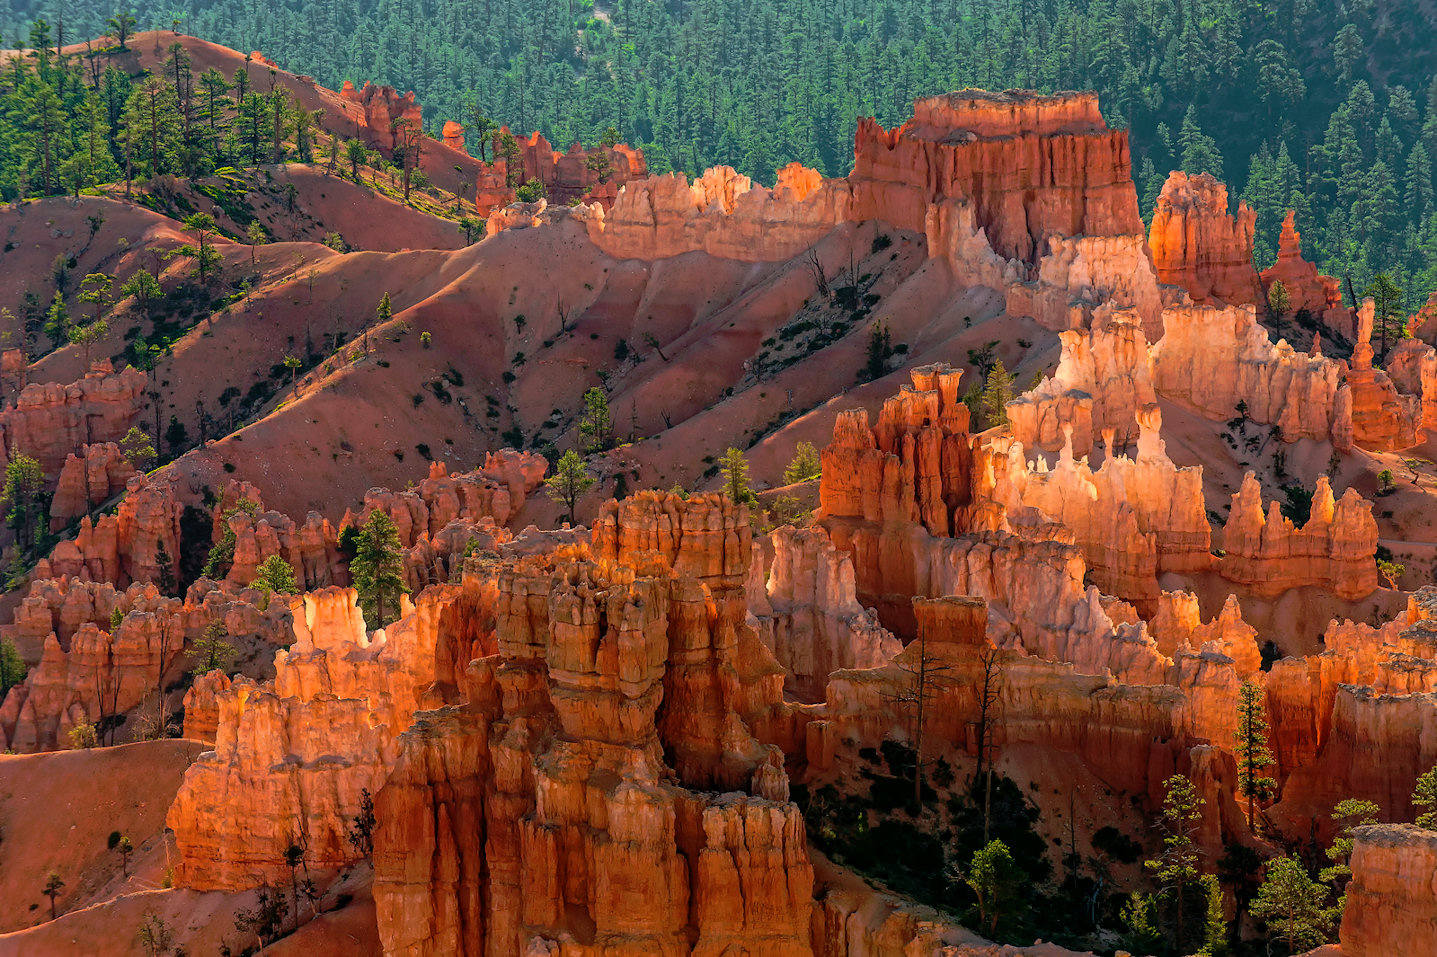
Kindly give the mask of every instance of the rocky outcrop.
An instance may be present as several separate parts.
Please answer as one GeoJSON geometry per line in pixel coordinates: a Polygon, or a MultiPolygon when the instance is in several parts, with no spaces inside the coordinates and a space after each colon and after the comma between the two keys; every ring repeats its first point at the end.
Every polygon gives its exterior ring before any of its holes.
{"type": "Polygon", "coordinates": [[[114,442],[95,445],[86,445],[77,453],[67,457],[61,471],[50,511],[51,531],[58,531],[126,489],[128,481],[137,471],[114,442]]]}
{"type": "Polygon", "coordinates": [[[1065,444],[1052,470],[1041,457],[1033,468],[1025,461],[1022,446],[1003,433],[987,433],[977,444],[974,494],[980,505],[990,501],[1003,517],[997,527],[1008,531],[1032,530],[1037,537],[1045,534],[1044,526],[1057,522],[1068,530],[1083,553],[1091,580],[1109,594],[1135,601],[1154,601],[1161,593],[1156,576],[1170,572],[1193,573],[1210,567],[1210,528],[1205,514],[1201,468],[1178,469],[1168,457],[1160,435],[1161,415],[1155,404],[1137,411],[1139,432],[1135,458],[1117,454],[1111,432],[1107,433],[1108,453],[1100,469],[1091,470],[1086,458],[1076,459],[1071,440],[1065,444]]]}
{"type": "Polygon", "coordinates": [[[856,133],[853,183],[855,219],[880,219],[915,232],[924,232],[929,208],[949,200],[967,201],[974,211],[973,223],[1000,258],[1035,265],[1050,252],[1049,237],[1097,237],[1142,234],[1126,133],[1106,128],[1094,93],[1045,95],[1022,91],[997,93],[969,90],[915,101],[913,119],[894,131],[884,131],[874,120],[861,120],[856,133]]]}
{"type": "Polygon", "coordinates": [[[1153,382],[1159,394],[1194,409],[1210,419],[1225,421],[1237,416],[1237,403],[1244,403],[1247,416],[1259,423],[1279,426],[1286,442],[1306,437],[1322,441],[1331,437],[1338,418],[1337,397],[1342,370],[1339,363],[1321,356],[1296,352],[1284,339],[1273,344],[1251,306],[1221,308],[1203,305],[1170,307],[1163,311],[1164,337],[1152,348],[1153,382]]]}
{"type": "Polygon", "coordinates": [[[756,185],[727,166],[710,169],[691,184],[681,172],[632,181],[621,190],[611,209],[591,208],[587,215],[587,230],[594,243],[614,258],[656,260],[699,250],[715,257],[753,262],[786,260],[798,255],[850,216],[851,198],[848,184],[841,180],[823,180],[817,173],[794,164],[780,171],[773,190],[756,185]]]}
{"type": "Polygon", "coordinates": [[[1418,428],[1430,432],[1437,430],[1437,351],[1418,338],[1405,338],[1392,347],[1384,364],[1386,373],[1399,392],[1421,398],[1421,413],[1418,428]]]}
{"type": "Polygon", "coordinates": [[[362,88],[356,89],[351,81],[346,80],[339,94],[341,107],[352,122],[356,124],[360,138],[369,146],[391,155],[396,144],[395,129],[398,124],[407,123],[417,130],[423,127],[422,109],[415,101],[415,94],[411,91],[401,96],[393,86],[376,86],[366,81],[362,88]]]}
{"type": "Polygon", "coordinates": [[[1106,430],[1112,429],[1123,447],[1138,436],[1137,411],[1157,401],[1151,377],[1152,364],[1147,341],[1133,313],[1117,313],[1085,330],[1060,332],[1061,356],[1056,371],[1035,388],[1006,405],[1012,435],[1026,448],[1040,448],[1051,453],[1062,449],[1066,440],[1065,426],[1071,429],[1073,448],[1081,453],[1092,448],[1096,439],[1106,430]]]}
{"type": "Polygon", "coordinates": [[[465,130],[462,124],[448,119],[444,124],[442,130],[442,140],[446,146],[460,152],[465,152],[465,130]]]}
{"type": "Polygon", "coordinates": [[[717,497],[645,494],[603,510],[590,548],[570,545],[510,562],[499,575],[497,654],[470,666],[468,708],[424,713],[401,739],[397,768],[376,803],[375,895],[385,952],[409,957],[503,953],[706,954],[759,944],[776,957],[808,955],[813,881],[801,816],[787,800],[787,780],[778,750],[758,744],[749,730],[780,698],[782,673],[743,622],[743,590],[752,548],[743,511],[717,497]]]}
{"type": "Polygon", "coordinates": [[[1428,953],[1437,951],[1437,832],[1423,830],[1410,825],[1372,825],[1356,829],[1351,860],[1352,879],[1348,887],[1340,934],[1343,957],[1381,957],[1401,953],[1428,953]]]}
{"type": "Polygon", "coordinates": [[[49,558],[39,561],[33,577],[39,579],[65,576],[115,584],[122,588],[133,582],[156,582],[173,591],[179,581],[180,519],[183,509],[174,488],[178,476],[168,472],[157,472],[151,475],[133,475],[127,483],[125,495],[114,513],[101,516],[97,523],[88,517],[82,518],[76,538],[58,543],[49,558]]]}
{"type": "Polygon", "coordinates": [[[1207,173],[1191,176],[1180,170],[1172,171],[1157,200],[1149,234],[1149,244],[1159,282],[1184,288],[1195,303],[1243,304],[1264,305],[1263,290],[1252,263],[1252,249],[1257,214],[1241,201],[1235,217],[1230,214],[1227,187],[1207,173]]]}
{"type": "Polygon", "coordinates": [[[0,446],[9,460],[23,453],[36,459],[51,482],[57,479],[67,459],[87,445],[118,441],[138,420],[146,381],[143,373],[129,367],[114,373],[108,361],[100,360],[83,379],[67,385],[56,383],[30,383],[21,391],[14,406],[0,411],[0,446]]]}
{"type": "Polygon", "coordinates": [[[351,589],[328,588],[292,600],[294,644],[276,654],[274,682],[258,683],[243,677],[198,688],[189,702],[201,711],[196,733],[205,734],[209,711],[215,715],[215,748],[191,766],[167,818],[179,853],[176,882],[197,889],[243,888],[288,874],[283,852],[301,834],[307,838],[310,866],[330,867],[354,861],[358,852],[346,837],[364,790],[378,793],[396,756],[395,738],[409,725],[435,675],[435,653],[441,628],[472,621],[442,614],[445,603],[464,600],[457,585],[427,591],[416,608],[404,600],[405,618],[369,637],[351,589]]]}
{"type": "Polygon", "coordinates": [[[108,583],[62,579],[36,582],[10,627],[26,645],[38,634],[42,652],[23,683],[12,690],[0,708],[0,747],[27,752],[68,747],[67,731],[80,724],[93,724],[114,741],[136,740],[140,729],[130,719],[137,708],[153,714],[156,699],[164,689],[166,714],[175,702],[168,690],[172,681],[192,666],[192,645],[214,621],[222,624],[231,642],[251,641],[273,649],[289,631],[289,610],[280,602],[264,602],[259,594],[229,592],[201,579],[183,600],[163,596],[153,584],[135,583],[121,593],[108,583]]]}
{"type": "Polygon", "coordinates": [[[609,209],[626,183],[644,178],[648,173],[643,152],[620,143],[609,146],[598,145],[587,149],[575,141],[565,153],[557,152],[540,132],[535,132],[526,138],[516,138],[517,154],[509,158],[501,154],[500,145],[503,139],[512,135],[506,126],[493,135],[494,162],[481,164],[476,191],[476,206],[481,216],[492,216],[514,202],[516,195],[514,187],[535,180],[543,184],[545,197],[552,206],[563,207],[574,201],[593,203],[609,209]]]}
{"type": "Polygon", "coordinates": [[[1370,504],[1351,488],[1336,502],[1326,475],[1318,478],[1307,523],[1299,529],[1282,512],[1277,500],[1271,501],[1264,513],[1260,486],[1253,472],[1247,472],[1241,489],[1234,494],[1230,514],[1219,541],[1225,553],[1218,566],[1223,577],[1263,595],[1276,595],[1288,589],[1310,585],[1319,586],[1351,601],[1364,597],[1378,588],[1374,555],[1379,535],[1370,504]]]}
{"type": "Polygon", "coordinates": [[[808,701],[821,700],[828,677],[834,670],[883,667],[903,646],[877,622],[877,615],[857,602],[852,564],[848,556],[837,552],[821,528],[796,529],[785,525],[774,531],[772,538],[774,557],[766,583],[759,562],[752,567],[758,574],[750,579],[747,600],[761,637],[787,672],[786,688],[808,701]]]}
{"type": "MultiPolygon", "coordinates": [[[[1339,280],[1333,277],[1320,275],[1316,266],[1302,259],[1299,233],[1295,226],[1295,212],[1289,210],[1282,226],[1276,264],[1260,273],[1264,289],[1270,291],[1275,281],[1281,281],[1288,294],[1291,312],[1295,313],[1305,310],[1317,319],[1323,317],[1331,310],[1346,315],[1347,311],[1343,309],[1339,280]]],[[[1347,330],[1337,329],[1350,336],[1350,321],[1347,330]]]]}
{"type": "Polygon", "coordinates": [[[1396,451],[1416,444],[1418,429],[1424,417],[1421,397],[1401,394],[1387,373],[1373,366],[1374,351],[1370,342],[1373,332],[1375,308],[1373,300],[1367,298],[1357,312],[1356,342],[1345,382],[1337,394],[1333,432],[1334,447],[1345,451],[1357,446],[1373,451],[1396,451]]]}

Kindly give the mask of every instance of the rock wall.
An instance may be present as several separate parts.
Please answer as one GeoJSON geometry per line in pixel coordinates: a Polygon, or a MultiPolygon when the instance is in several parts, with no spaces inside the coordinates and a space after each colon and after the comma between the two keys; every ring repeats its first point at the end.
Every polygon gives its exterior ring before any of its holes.
{"type": "Polygon", "coordinates": [[[51,530],[58,531],[126,489],[129,479],[137,474],[137,469],[125,458],[117,443],[107,443],[84,446],[79,452],[68,456],[61,470],[50,510],[51,530]]]}
{"type": "Polygon", "coordinates": [[[821,700],[828,677],[835,670],[882,667],[902,649],[901,643],[879,624],[876,614],[857,602],[852,562],[848,556],[837,551],[821,528],[796,529],[784,525],[773,532],[774,559],[766,581],[762,578],[762,565],[755,561],[747,595],[748,606],[764,642],[787,672],[786,688],[807,701],[821,700]]]}
{"type": "Polygon", "coordinates": [[[0,411],[0,446],[9,460],[22,453],[36,459],[49,480],[56,481],[67,459],[87,445],[118,441],[138,421],[146,380],[144,374],[130,367],[115,374],[107,361],[100,361],[83,379],[67,385],[56,383],[30,383],[20,392],[15,405],[0,411]]]}
{"type": "Polygon", "coordinates": [[[1252,248],[1257,214],[1241,201],[1235,217],[1230,214],[1227,187],[1207,173],[1191,176],[1177,169],[1170,174],[1156,202],[1148,240],[1159,282],[1184,288],[1195,303],[1243,304],[1264,305],[1263,289],[1252,264],[1252,248]]]}
{"type": "Polygon", "coordinates": [[[1049,250],[1049,237],[1112,236],[1142,234],[1126,132],[1106,129],[1095,94],[1042,95],[1021,91],[994,93],[972,90],[916,100],[912,120],[890,133],[871,120],[860,120],[855,137],[854,206],[855,219],[881,219],[917,233],[925,230],[928,206],[959,197],[972,203],[975,223],[999,257],[1035,265],[1049,250]]]}
{"type": "Polygon", "coordinates": [[[346,80],[339,94],[341,105],[345,113],[358,127],[359,138],[369,146],[391,155],[395,146],[395,125],[401,121],[411,124],[417,129],[423,126],[422,108],[415,101],[415,94],[411,91],[401,96],[393,86],[376,86],[366,81],[362,88],[356,89],[351,81],[346,80]]]}
{"type": "Polygon", "coordinates": [[[516,138],[519,154],[513,161],[499,156],[500,139],[511,131],[503,127],[493,135],[493,162],[481,163],[476,192],[476,206],[480,216],[489,216],[514,202],[516,193],[510,182],[521,185],[535,179],[544,184],[546,197],[551,205],[562,207],[574,200],[598,204],[608,210],[625,184],[647,177],[647,165],[642,151],[620,143],[611,147],[597,146],[585,150],[577,141],[565,152],[555,151],[547,139],[537,131],[526,137],[516,138]]]}
{"type": "Polygon", "coordinates": [[[1178,469],[1168,457],[1160,435],[1161,415],[1155,404],[1137,411],[1138,438],[1135,458],[1117,454],[1110,430],[1107,437],[1109,455],[1095,472],[1084,459],[1076,459],[1071,439],[1064,446],[1052,470],[1040,457],[1034,469],[1025,461],[1022,446],[1003,433],[987,433],[978,445],[974,496],[981,502],[991,501],[1003,513],[1005,529],[1036,528],[1057,522],[1071,531],[1073,540],[1082,550],[1092,581],[1107,593],[1133,601],[1152,601],[1161,594],[1156,576],[1170,572],[1193,573],[1210,567],[1210,530],[1205,511],[1201,468],[1178,469]]]}
{"type": "Polygon", "coordinates": [[[751,551],[746,516],[716,496],[643,495],[605,508],[594,531],[592,548],[569,546],[509,563],[500,574],[496,655],[470,666],[470,706],[423,714],[404,738],[394,774],[377,801],[375,895],[385,952],[398,955],[529,953],[576,955],[706,954],[758,945],[778,957],[808,955],[813,881],[801,816],[788,799],[781,753],[752,738],[749,719],[778,705],[783,675],[772,660],[754,672],[764,650],[743,622],[743,592],[751,551]]]}
{"type": "Polygon", "coordinates": [[[1417,443],[1417,432],[1424,418],[1421,397],[1401,394],[1387,373],[1373,366],[1374,351],[1371,344],[1376,306],[1367,298],[1357,312],[1356,342],[1345,382],[1337,394],[1333,435],[1334,446],[1343,452],[1357,446],[1374,451],[1393,451],[1409,447],[1417,443]]]}
{"type": "Polygon", "coordinates": [[[1218,566],[1223,577],[1265,595],[1276,595],[1290,588],[1315,585],[1351,601],[1370,595],[1378,586],[1374,556],[1379,538],[1371,504],[1350,487],[1340,501],[1335,501],[1326,475],[1318,478],[1307,523],[1300,528],[1282,514],[1278,501],[1270,502],[1264,514],[1261,489],[1253,472],[1247,472],[1241,488],[1233,497],[1231,510],[1219,542],[1225,553],[1218,566]]]}
{"type": "Polygon", "coordinates": [[[1353,877],[1348,887],[1340,934],[1343,957],[1381,957],[1402,953],[1437,953],[1437,832],[1427,831],[1408,825],[1375,825],[1356,828],[1351,863],[1353,877]]]}
{"type": "Polygon", "coordinates": [[[87,516],[81,520],[75,539],[58,542],[48,559],[40,560],[32,577],[36,579],[56,578],[64,576],[111,583],[122,588],[133,582],[167,582],[172,589],[179,580],[180,520],[183,509],[173,486],[178,477],[169,472],[157,472],[151,475],[133,475],[127,482],[125,495],[114,513],[102,515],[96,523],[87,516]]]}
{"type": "Polygon", "coordinates": [[[606,253],[616,258],[654,260],[700,251],[716,257],[750,262],[781,261],[795,257],[851,216],[850,186],[842,180],[824,180],[815,172],[794,164],[779,171],[773,190],[758,186],[728,167],[714,167],[690,184],[682,172],[631,181],[620,191],[610,210],[592,206],[586,217],[590,238],[606,253]]]}
{"type": "MultiPolygon", "coordinates": [[[[1305,309],[1314,317],[1322,318],[1331,310],[1347,316],[1347,310],[1342,308],[1342,297],[1339,279],[1319,274],[1316,266],[1302,259],[1299,233],[1295,226],[1295,212],[1288,210],[1280,236],[1277,260],[1273,266],[1261,273],[1261,279],[1265,290],[1270,290],[1274,282],[1281,281],[1287,290],[1293,314],[1305,309]]],[[[1349,320],[1346,324],[1350,335],[1351,325],[1349,320]]]]}
{"type": "Polygon", "coordinates": [[[1250,306],[1220,308],[1209,305],[1169,307],[1163,311],[1164,337],[1152,347],[1153,383],[1160,395],[1180,402],[1213,420],[1226,421],[1236,416],[1237,402],[1245,403],[1248,416],[1255,422],[1280,426],[1285,441],[1308,438],[1324,441],[1331,437],[1338,418],[1337,401],[1341,364],[1320,355],[1298,353],[1282,339],[1274,345],[1250,306]]]}
{"type": "MultiPolygon", "coordinates": [[[[308,864],[328,868],[354,862],[358,853],[346,838],[364,790],[378,793],[397,755],[396,737],[408,727],[435,675],[435,653],[441,629],[457,621],[441,613],[444,603],[464,600],[460,585],[426,591],[417,608],[404,599],[404,619],[368,636],[352,589],[329,588],[291,599],[294,644],[276,654],[274,682],[260,683],[241,677],[197,690],[189,705],[215,715],[215,747],[191,766],[167,818],[178,849],[177,884],[196,889],[238,889],[288,876],[283,851],[302,834],[308,841],[308,864]]],[[[483,617],[457,619],[462,628],[483,617]]]]}
{"type": "Polygon", "coordinates": [[[1071,428],[1073,448],[1081,453],[1092,448],[1097,437],[1111,428],[1123,447],[1138,436],[1137,410],[1156,402],[1148,343],[1133,313],[1117,313],[1087,329],[1060,332],[1061,356],[1056,371],[1037,387],[1006,405],[1012,435],[1026,448],[1039,448],[1052,453],[1065,445],[1065,427],[1071,428]]]}

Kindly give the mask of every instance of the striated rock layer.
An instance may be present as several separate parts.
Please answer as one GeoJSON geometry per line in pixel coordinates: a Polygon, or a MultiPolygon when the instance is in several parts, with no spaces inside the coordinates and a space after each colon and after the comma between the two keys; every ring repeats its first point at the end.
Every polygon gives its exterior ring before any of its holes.
{"type": "Polygon", "coordinates": [[[1351,864],[1353,875],[1347,893],[1340,934],[1343,957],[1385,957],[1396,954],[1420,954],[1437,952],[1437,833],[1403,825],[1374,825],[1356,829],[1351,864]]]}
{"type": "Polygon", "coordinates": [[[1159,282],[1182,287],[1196,303],[1218,302],[1233,305],[1264,304],[1263,289],[1251,262],[1256,213],[1241,201],[1235,217],[1229,214],[1227,187],[1207,173],[1192,176],[1178,169],[1170,174],[1156,202],[1148,240],[1159,282]]]}

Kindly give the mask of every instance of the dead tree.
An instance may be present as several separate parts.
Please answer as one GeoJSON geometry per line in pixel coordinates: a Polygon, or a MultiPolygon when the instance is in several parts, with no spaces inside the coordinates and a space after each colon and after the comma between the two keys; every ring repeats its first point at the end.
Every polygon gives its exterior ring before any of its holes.
{"type": "Polygon", "coordinates": [[[809,248],[805,254],[804,260],[814,275],[817,289],[821,296],[825,299],[831,298],[830,290],[824,267],[818,253],[816,246],[809,248]]]}
{"type": "Polygon", "coordinates": [[[975,789],[981,783],[983,790],[983,842],[986,847],[989,839],[993,771],[995,744],[995,733],[1001,701],[1003,678],[1001,667],[1001,653],[997,648],[991,647],[981,655],[982,678],[979,690],[979,712],[977,728],[978,761],[974,781],[975,789]]]}
{"type": "Polygon", "coordinates": [[[907,686],[887,696],[890,701],[913,707],[913,730],[914,758],[913,779],[915,807],[922,807],[922,794],[923,746],[926,728],[925,723],[928,702],[936,692],[932,685],[935,677],[952,670],[952,666],[928,654],[926,650],[926,635],[920,630],[919,636],[910,648],[916,647],[916,654],[906,653],[898,658],[895,663],[898,669],[910,676],[907,686]]]}

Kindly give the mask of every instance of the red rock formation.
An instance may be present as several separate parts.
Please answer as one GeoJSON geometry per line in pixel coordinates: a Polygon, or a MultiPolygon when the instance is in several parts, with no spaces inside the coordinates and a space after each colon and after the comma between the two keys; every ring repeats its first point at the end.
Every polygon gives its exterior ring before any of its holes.
{"type": "Polygon", "coordinates": [[[1406,825],[1373,825],[1356,829],[1351,863],[1353,878],[1348,887],[1340,934],[1342,957],[1387,957],[1398,954],[1421,954],[1437,952],[1437,833],[1406,825]]]}
{"type": "Polygon", "coordinates": [[[1356,341],[1345,383],[1337,394],[1333,431],[1333,445],[1343,452],[1357,446],[1374,451],[1396,451],[1416,444],[1418,428],[1424,416],[1420,397],[1400,394],[1387,373],[1373,367],[1374,350],[1371,345],[1375,308],[1373,300],[1367,298],[1358,311],[1356,341]]]}
{"type": "Polygon", "coordinates": [[[1437,431],[1437,351],[1418,338],[1407,338],[1398,342],[1390,351],[1385,362],[1385,371],[1399,392],[1420,397],[1421,416],[1417,427],[1428,432],[1437,431]]]}
{"type": "Polygon", "coordinates": [[[536,179],[544,185],[546,197],[552,205],[562,207],[575,200],[596,203],[607,209],[612,206],[619,191],[629,182],[642,179],[648,174],[643,152],[620,143],[611,147],[597,146],[585,149],[576,141],[565,154],[554,151],[548,140],[538,132],[516,140],[520,152],[513,161],[500,156],[500,142],[510,131],[506,126],[493,134],[494,162],[481,164],[476,191],[476,205],[480,215],[488,217],[515,201],[515,187],[536,179]]]}
{"type": "Polygon", "coordinates": [[[11,348],[0,351],[0,403],[7,405],[15,401],[28,382],[29,365],[24,351],[18,348],[11,348]]]}
{"type": "Polygon", "coordinates": [[[1437,344],[1437,290],[1430,295],[1428,301],[1408,320],[1408,327],[1412,336],[1430,344],[1437,344]]]}
{"type": "Polygon", "coordinates": [[[780,753],[753,740],[745,714],[759,719],[779,703],[782,675],[743,621],[743,590],[751,551],[745,515],[717,496],[644,495],[606,507],[594,529],[593,552],[570,545],[511,564],[499,575],[498,656],[473,663],[470,708],[426,714],[403,738],[396,770],[377,801],[376,899],[385,950],[408,955],[536,952],[617,955],[714,953],[759,942],[777,957],[808,955],[812,884],[801,817],[788,798],[780,753]],[[684,786],[739,788],[754,795],[699,793],[684,786]]]}
{"type": "Polygon", "coordinates": [[[402,122],[411,124],[416,128],[423,128],[422,108],[415,102],[413,91],[400,96],[393,86],[375,86],[367,82],[358,91],[350,80],[346,80],[339,94],[345,112],[358,128],[360,138],[369,146],[390,154],[396,145],[395,124],[402,122]]]}
{"type": "Polygon", "coordinates": [[[14,407],[0,411],[0,445],[9,459],[23,453],[37,459],[47,477],[56,480],[69,456],[80,451],[85,445],[118,441],[138,421],[146,379],[143,373],[129,367],[118,373],[112,373],[109,363],[102,360],[82,379],[68,385],[31,383],[22,390],[14,407]]]}
{"type": "Polygon", "coordinates": [[[1210,566],[1210,538],[1199,468],[1178,469],[1168,457],[1160,435],[1161,417],[1156,404],[1137,411],[1138,438],[1136,458],[1114,454],[1113,439],[1108,435],[1109,454],[1100,469],[1092,471],[1085,458],[1076,461],[1071,440],[1065,445],[1052,471],[1041,458],[1035,471],[1026,464],[1021,446],[1004,433],[987,433],[977,444],[974,494],[980,503],[991,502],[1003,518],[998,527],[1008,531],[1057,523],[1072,531],[1072,540],[1082,549],[1092,581],[1108,593],[1133,601],[1153,601],[1161,595],[1156,576],[1171,572],[1192,573],[1210,566]]]}
{"type": "Polygon", "coordinates": [[[192,663],[187,652],[212,622],[221,621],[233,642],[253,635],[262,646],[275,647],[281,634],[289,634],[289,612],[280,602],[271,602],[261,611],[259,594],[225,592],[204,581],[197,584],[183,601],[162,596],[154,585],[137,583],[118,593],[111,584],[65,579],[36,582],[9,629],[28,646],[37,634],[44,649],[24,683],[11,691],[0,710],[0,746],[20,751],[48,750],[67,746],[66,733],[80,723],[120,725],[116,740],[132,739],[136,728],[126,717],[140,705],[151,710],[163,670],[166,685],[192,663]]]}
{"type": "Polygon", "coordinates": [[[377,794],[395,757],[394,739],[409,725],[435,675],[435,655],[444,604],[461,599],[460,585],[426,591],[417,610],[405,600],[406,618],[368,638],[352,589],[325,589],[292,600],[294,644],[275,655],[275,680],[261,685],[243,677],[197,691],[192,703],[217,715],[215,747],[191,767],[168,817],[180,856],[176,881],[196,889],[239,888],[285,874],[284,851],[300,832],[308,836],[311,865],[336,866],[354,860],[355,850],[347,840],[349,823],[359,807],[362,789],[377,794]]]}
{"type": "Polygon", "coordinates": [[[975,210],[974,222],[1000,257],[1034,264],[1047,253],[1050,236],[1113,236],[1142,233],[1125,131],[1109,131],[1102,119],[1095,94],[1042,95],[1021,91],[994,93],[971,90],[915,101],[913,119],[889,133],[872,120],[861,120],[855,136],[854,219],[881,219],[917,233],[925,230],[929,206],[949,200],[966,200],[975,210]]]}
{"type": "Polygon", "coordinates": [[[850,186],[842,180],[814,182],[814,173],[795,164],[780,171],[774,189],[765,189],[728,167],[714,167],[690,184],[683,174],[669,174],[632,181],[620,192],[610,211],[592,207],[586,216],[590,238],[614,258],[656,260],[699,250],[723,258],[751,261],[785,260],[796,256],[850,216],[850,186]]]}
{"type": "Polygon", "coordinates": [[[1238,401],[1246,404],[1246,414],[1257,423],[1279,425],[1286,442],[1308,437],[1321,441],[1332,437],[1337,414],[1340,363],[1319,356],[1299,353],[1281,339],[1274,346],[1251,306],[1220,308],[1209,306],[1176,306],[1163,310],[1164,337],[1152,347],[1153,382],[1160,396],[1178,401],[1214,420],[1225,421],[1235,416],[1238,401]]]}
{"type": "Polygon", "coordinates": [[[1230,514],[1221,536],[1221,546],[1226,553],[1218,565],[1223,577],[1265,595],[1276,595],[1290,588],[1315,584],[1351,601],[1367,596],[1378,588],[1374,556],[1379,532],[1372,516],[1372,505],[1351,488],[1336,503],[1326,476],[1318,477],[1308,522],[1300,530],[1282,514],[1278,501],[1271,502],[1264,516],[1260,486],[1253,472],[1247,472],[1241,489],[1234,494],[1230,514]]]}
{"type": "Polygon", "coordinates": [[[69,455],[60,473],[58,484],[50,509],[51,531],[57,531],[99,506],[124,489],[138,470],[126,459],[116,443],[106,443],[99,445],[85,445],[78,455],[69,455]]]}
{"type": "Polygon", "coordinates": [[[33,577],[38,579],[66,576],[113,583],[118,587],[126,587],[132,582],[178,582],[181,506],[173,486],[178,477],[166,471],[149,475],[134,475],[128,481],[125,495],[115,513],[101,516],[96,524],[85,516],[74,539],[60,542],[48,558],[39,562],[33,577]]]}
{"type": "Polygon", "coordinates": [[[1251,262],[1256,213],[1240,202],[1235,219],[1229,212],[1227,187],[1207,173],[1190,177],[1181,170],[1172,171],[1157,200],[1148,240],[1159,281],[1184,288],[1196,303],[1264,304],[1263,291],[1251,262]]]}
{"type": "MultiPolygon", "coordinates": [[[[821,700],[829,674],[842,669],[883,667],[903,646],[877,622],[877,616],[857,603],[852,564],[848,556],[837,552],[821,528],[796,529],[784,525],[773,532],[774,560],[766,583],[760,575],[749,581],[748,610],[757,617],[761,637],[787,672],[787,689],[807,700],[821,700]]],[[[761,566],[755,561],[754,572],[762,572],[761,566]]]]}
{"type": "Polygon", "coordinates": [[[1131,313],[1118,313],[1084,331],[1061,332],[1061,357],[1056,371],[1033,390],[1006,405],[1013,436],[1027,448],[1040,448],[1053,453],[1065,445],[1065,425],[1072,430],[1072,447],[1080,453],[1088,451],[1102,432],[1112,428],[1125,445],[1138,435],[1137,410],[1157,401],[1151,378],[1152,364],[1146,339],[1131,313]]]}
{"type": "Polygon", "coordinates": [[[1260,273],[1264,289],[1270,290],[1274,281],[1281,281],[1286,289],[1294,313],[1305,309],[1315,317],[1323,317],[1330,309],[1343,311],[1339,279],[1318,274],[1316,266],[1302,259],[1299,233],[1295,226],[1295,212],[1289,210],[1282,227],[1276,264],[1260,273]]]}
{"type": "Polygon", "coordinates": [[[451,120],[445,122],[442,131],[442,139],[445,145],[460,152],[465,152],[465,131],[463,125],[451,120]]]}

